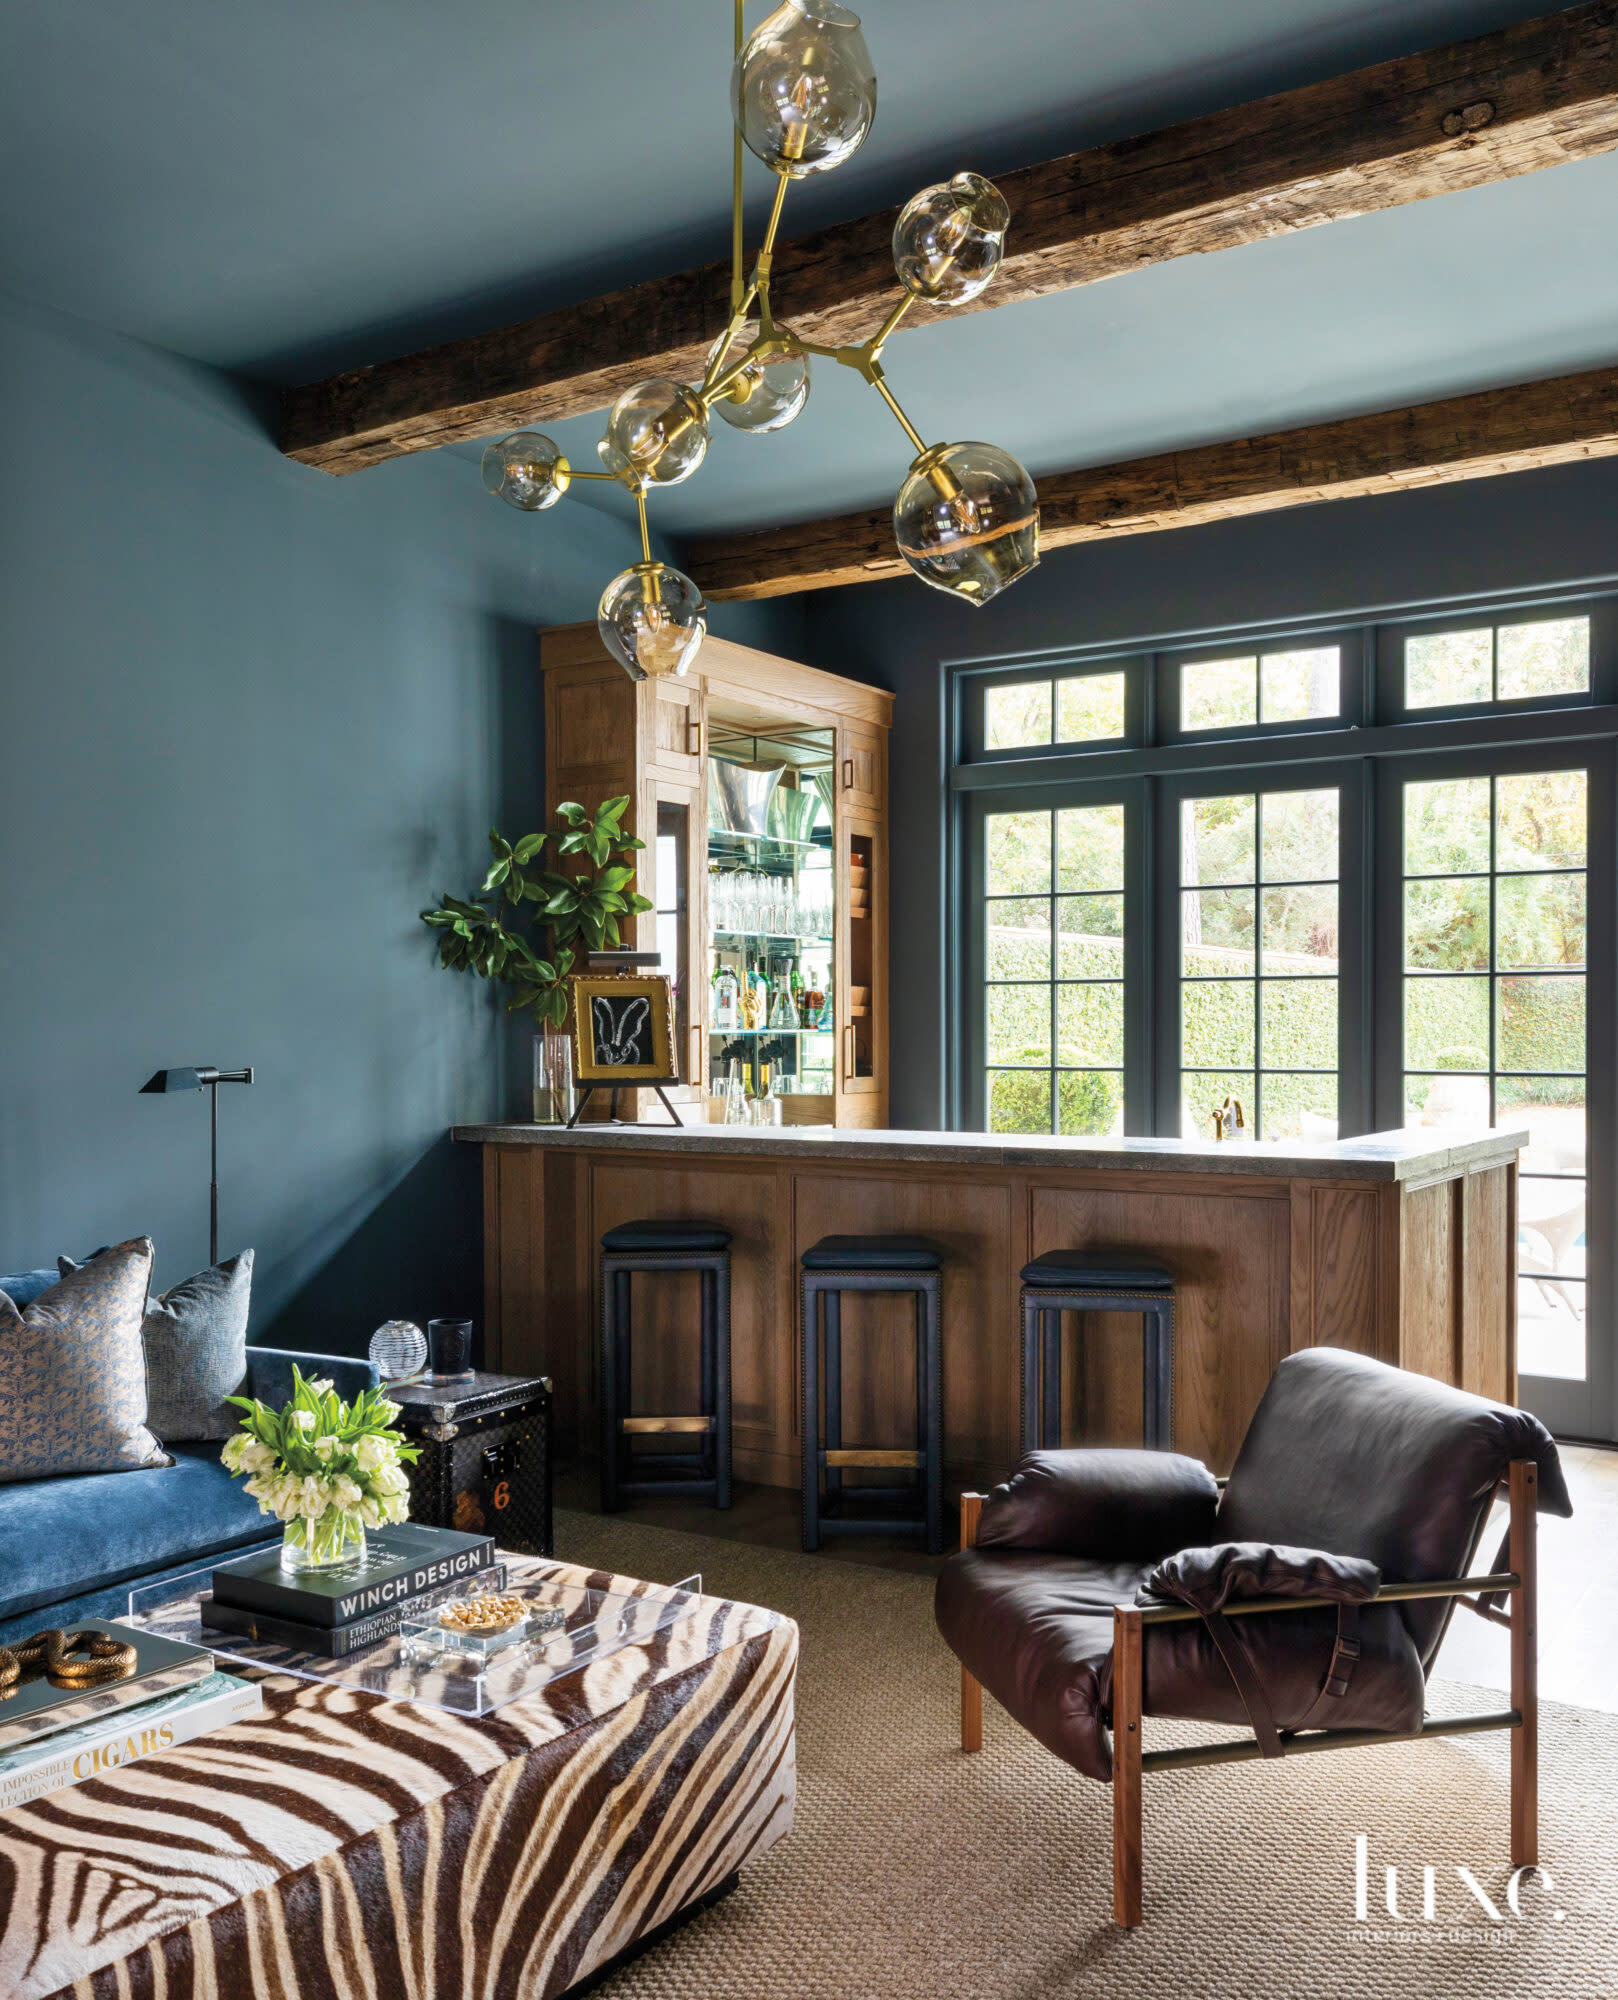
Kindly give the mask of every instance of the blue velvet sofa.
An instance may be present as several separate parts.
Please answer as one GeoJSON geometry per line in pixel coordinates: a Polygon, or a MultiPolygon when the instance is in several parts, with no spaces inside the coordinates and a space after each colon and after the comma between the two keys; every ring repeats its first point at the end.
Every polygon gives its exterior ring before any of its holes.
{"type": "MultiPolygon", "coordinates": [[[[129,1590],[281,1538],[281,1527],[260,1511],[220,1462],[220,1444],[165,1444],[175,1462],[168,1467],[0,1484],[0,1643],[76,1617],[119,1617],[127,1611],[129,1590]]],[[[291,1399],[293,1364],[307,1376],[329,1378],[346,1399],[378,1383],[377,1370],[369,1361],[249,1346],[247,1393],[277,1407],[291,1399]]],[[[29,1274],[40,1281],[32,1291],[21,1285],[11,1294],[20,1306],[57,1279],[55,1270],[29,1274]]]]}

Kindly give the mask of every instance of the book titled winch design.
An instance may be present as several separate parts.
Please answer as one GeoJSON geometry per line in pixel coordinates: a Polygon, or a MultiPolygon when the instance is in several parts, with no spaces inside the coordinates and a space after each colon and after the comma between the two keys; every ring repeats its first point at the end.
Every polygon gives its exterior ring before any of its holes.
{"type": "Polygon", "coordinates": [[[386,1612],[423,1593],[470,1577],[494,1564],[494,1539],[404,1522],[369,1535],[364,1567],[344,1573],[288,1572],[281,1567],[280,1550],[274,1547],[214,1568],[213,1603],[309,1626],[345,1627],[386,1612]]]}

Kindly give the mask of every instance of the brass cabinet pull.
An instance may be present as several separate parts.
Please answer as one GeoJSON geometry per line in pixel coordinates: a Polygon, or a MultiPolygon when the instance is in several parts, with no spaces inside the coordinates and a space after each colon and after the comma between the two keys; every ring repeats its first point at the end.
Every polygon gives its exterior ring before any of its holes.
{"type": "Polygon", "coordinates": [[[844,1081],[851,1081],[855,1080],[855,1031],[851,1023],[844,1027],[844,1081]]]}
{"type": "Polygon", "coordinates": [[[842,767],[843,789],[848,790],[854,789],[854,762],[852,758],[844,758],[842,767]]]}
{"type": "Polygon", "coordinates": [[[701,756],[702,727],[701,720],[687,719],[686,726],[686,752],[688,756],[697,757],[701,756]]]}

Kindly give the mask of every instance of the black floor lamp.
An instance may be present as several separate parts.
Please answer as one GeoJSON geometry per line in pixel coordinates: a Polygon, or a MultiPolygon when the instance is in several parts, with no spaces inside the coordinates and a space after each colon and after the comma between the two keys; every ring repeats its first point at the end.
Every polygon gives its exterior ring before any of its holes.
{"type": "Polygon", "coordinates": [[[200,1067],[160,1069],[141,1088],[140,1094],[166,1094],[207,1088],[210,1094],[211,1158],[210,1185],[210,1266],[218,1264],[218,1132],[217,1087],[222,1083],[253,1084],[254,1068],[224,1070],[214,1067],[200,1067]]]}

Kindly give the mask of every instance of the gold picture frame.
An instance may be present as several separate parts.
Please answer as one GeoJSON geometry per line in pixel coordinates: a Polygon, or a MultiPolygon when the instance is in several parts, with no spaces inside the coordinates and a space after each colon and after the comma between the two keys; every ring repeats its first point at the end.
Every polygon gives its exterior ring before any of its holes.
{"type": "Polygon", "coordinates": [[[680,1081],[675,1069],[671,1027],[671,993],[669,980],[661,975],[586,974],[570,977],[575,1080],[579,1085],[617,1088],[680,1081]]]}

